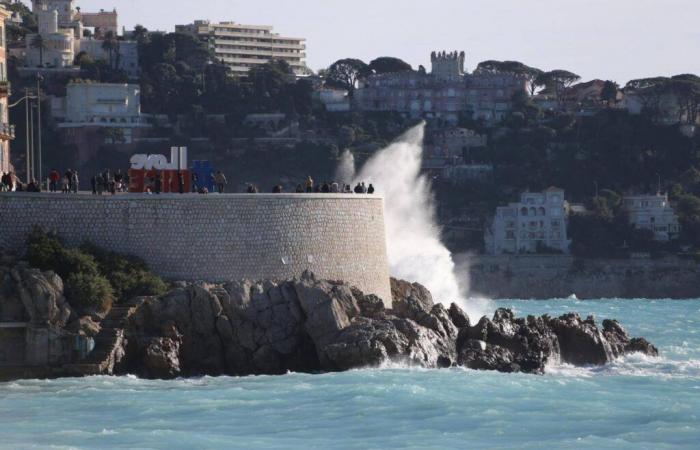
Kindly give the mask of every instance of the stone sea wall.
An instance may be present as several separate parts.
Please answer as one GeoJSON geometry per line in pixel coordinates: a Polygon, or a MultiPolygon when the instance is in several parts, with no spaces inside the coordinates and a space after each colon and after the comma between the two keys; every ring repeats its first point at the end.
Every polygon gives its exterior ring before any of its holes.
{"type": "Polygon", "coordinates": [[[671,258],[655,259],[585,259],[568,256],[534,256],[457,256],[457,264],[463,277],[469,275],[471,282],[471,291],[491,298],[564,298],[574,294],[579,298],[672,298],[677,299],[700,298],[700,264],[690,259],[671,258]]]}
{"type": "Polygon", "coordinates": [[[172,280],[221,282],[245,279],[288,279],[300,276],[307,268],[323,279],[343,280],[368,293],[374,293],[390,305],[391,297],[386,248],[383,198],[379,196],[327,194],[227,194],[223,195],[171,194],[152,195],[136,194],[108,196],[14,193],[2,193],[0,197],[0,251],[22,251],[27,234],[34,224],[56,232],[70,246],[89,241],[109,250],[135,255],[144,259],[155,273],[172,280]]]}

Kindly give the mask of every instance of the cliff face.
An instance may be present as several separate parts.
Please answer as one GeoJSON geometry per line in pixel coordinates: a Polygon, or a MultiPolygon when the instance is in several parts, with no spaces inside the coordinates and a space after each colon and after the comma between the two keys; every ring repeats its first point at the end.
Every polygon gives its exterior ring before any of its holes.
{"type": "Polygon", "coordinates": [[[454,304],[448,309],[441,305],[434,305],[428,291],[420,285],[394,280],[391,287],[395,295],[392,309],[386,309],[381,299],[361,292],[343,283],[318,280],[307,272],[301,279],[279,283],[246,281],[220,285],[198,284],[183,285],[162,297],[141,299],[137,311],[127,320],[125,357],[114,370],[146,377],[159,378],[205,374],[216,375],[280,374],[289,371],[335,371],[379,365],[390,360],[430,368],[461,365],[477,369],[542,373],[548,360],[561,360],[575,364],[604,364],[626,352],[635,351],[656,354],[656,349],[644,340],[631,340],[617,322],[607,321],[599,329],[592,318],[583,320],[574,313],[554,320],[548,317],[516,319],[509,310],[498,310],[492,319],[483,318],[473,326],[466,314],[454,304]]]}
{"type": "Polygon", "coordinates": [[[490,298],[565,298],[573,294],[580,298],[700,298],[700,263],[676,258],[629,260],[585,259],[568,256],[482,256],[466,257],[460,255],[457,259],[458,265],[464,268],[461,272],[462,276],[470,278],[472,291],[490,298]]]}

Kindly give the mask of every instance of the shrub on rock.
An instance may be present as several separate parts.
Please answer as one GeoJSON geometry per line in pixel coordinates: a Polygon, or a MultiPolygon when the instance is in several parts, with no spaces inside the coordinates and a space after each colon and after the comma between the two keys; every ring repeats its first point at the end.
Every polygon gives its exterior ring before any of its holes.
{"type": "Polygon", "coordinates": [[[80,315],[102,314],[107,312],[111,308],[114,296],[112,287],[107,279],[100,275],[85,273],[74,273],[67,277],[65,285],[65,294],[66,298],[73,308],[77,309],[80,315]]]}

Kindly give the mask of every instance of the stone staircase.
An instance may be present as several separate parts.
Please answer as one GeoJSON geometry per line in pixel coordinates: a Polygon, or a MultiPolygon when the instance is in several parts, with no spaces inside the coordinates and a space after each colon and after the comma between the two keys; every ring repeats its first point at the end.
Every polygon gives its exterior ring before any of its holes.
{"type": "Polygon", "coordinates": [[[112,375],[115,363],[121,358],[121,354],[124,337],[124,330],[125,322],[129,317],[138,308],[138,304],[131,304],[114,306],[103,320],[100,322],[101,330],[95,338],[95,347],[91,353],[84,359],[76,363],[63,366],[64,371],[70,374],[81,376],[98,375],[112,375]]]}

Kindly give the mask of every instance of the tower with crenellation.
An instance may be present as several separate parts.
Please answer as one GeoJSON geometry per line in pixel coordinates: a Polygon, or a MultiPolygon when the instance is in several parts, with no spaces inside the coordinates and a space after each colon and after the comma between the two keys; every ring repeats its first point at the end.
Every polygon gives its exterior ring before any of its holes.
{"type": "Polygon", "coordinates": [[[444,51],[440,52],[431,52],[432,74],[436,79],[447,81],[456,81],[464,76],[465,56],[465,52],[447,52],[444,51]]]}

